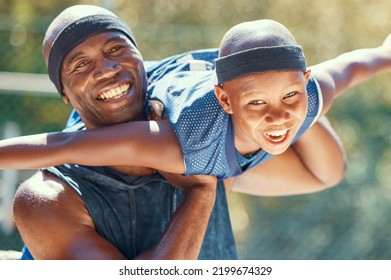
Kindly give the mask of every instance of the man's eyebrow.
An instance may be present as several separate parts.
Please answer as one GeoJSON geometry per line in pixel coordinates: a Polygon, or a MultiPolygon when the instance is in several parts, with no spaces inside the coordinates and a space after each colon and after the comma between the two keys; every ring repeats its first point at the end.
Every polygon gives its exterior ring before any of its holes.
{"type": "Polygon", "coordinates": [[[106,40],[105,44],[108,44],[112,42],[122,42],[126,43],[127,42],[127,38],[124,36],[114,36],[116,37],[112,37],[107,40],[106,40]]]}
{"type": "Polygon", "coordinates": [[[107,39],[102,45],[104,47],[106,47],[110,45],[111,44],[116,43],[125,44],[130,46],[132,45],[129,39],[123,35],[118,35],[120,36],[115,36],[107,39]]]}
{"type": "MultiPolygon", "coordinates": [[[[113,42],[126,43],[130,43],[126,40],[128,39],[124,36],[117,36],[108,39],[104,42],[104,46],[105,45],[109,44],[113,42]]],[[[76,53],[66,61],[69,63],[72,63],[74,61],[79,57],[84,55],[84,53],[85,52],[81,51],[76,53]]]]}
{"type": "Polygon", "coordinates": [[[83,53],[85,52],[78,52],[76,53],[66,61],[69,63],[72,63],[74,61],[79,57],[85,54],[83,53]]]}

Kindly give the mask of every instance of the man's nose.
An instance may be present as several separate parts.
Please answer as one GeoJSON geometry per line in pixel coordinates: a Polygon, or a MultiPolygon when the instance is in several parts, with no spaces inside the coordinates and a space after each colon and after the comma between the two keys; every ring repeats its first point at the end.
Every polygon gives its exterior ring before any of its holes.
{"type": "Polygon", "coordinates": [[[103,58],[97,63],[96,68],[95,75],[94,75],[96,79],[105,79],[113,77],[113,76],[119,72],[121,68],[120,64],[116,61],[105,57],[101,57],[103,58]]]}

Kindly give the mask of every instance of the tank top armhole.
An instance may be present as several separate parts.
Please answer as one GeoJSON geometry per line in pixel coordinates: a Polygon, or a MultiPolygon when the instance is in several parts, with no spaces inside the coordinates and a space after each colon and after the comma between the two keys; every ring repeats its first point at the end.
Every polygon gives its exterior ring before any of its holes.
{"type": "Polygon", "coordinates": [[[314,83],[316,88],[316,92],[318,101],[318,110],[311,124],[310,123],[310,127],[318,120],[320,116],[323,109],[323,97],[321,89],[319,84],[315,78],[312,78],[312,79],[314,83]]]}

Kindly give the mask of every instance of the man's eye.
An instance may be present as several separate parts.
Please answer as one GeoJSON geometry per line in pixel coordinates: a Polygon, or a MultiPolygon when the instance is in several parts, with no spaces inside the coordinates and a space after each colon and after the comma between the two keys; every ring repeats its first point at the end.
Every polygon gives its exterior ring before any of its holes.
{"type": "Polygon", "coordinates": [[[76,65],[75,69],[79,69],[83,67],[88,64],[87,61],[82,61],[77,64],[76,65]]]}
{"type": "Polygon", "coordinates": [[[113,53],[117,51],[123,47],[121,46],[115,46],[111,48],[110,48],[108,52],[111,53],[113,53]]]}

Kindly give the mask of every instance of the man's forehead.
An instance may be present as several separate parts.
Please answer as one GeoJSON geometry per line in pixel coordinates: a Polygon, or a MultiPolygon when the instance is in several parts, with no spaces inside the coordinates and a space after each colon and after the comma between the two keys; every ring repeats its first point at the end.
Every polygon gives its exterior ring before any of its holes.
{"type": "Polygon", "coordinates": [[[101,40],[104,42],[118,41],[127,42],[131,43],[131,41],[123,32],[114,30],[112,31],[103,31],[99,33],[92,35],[89,37],[85,39],[88,40],[101,40]]]}

